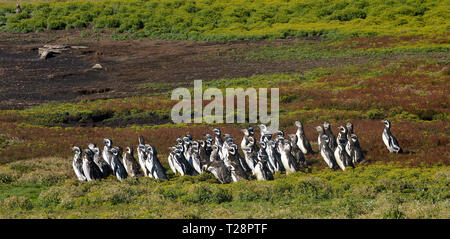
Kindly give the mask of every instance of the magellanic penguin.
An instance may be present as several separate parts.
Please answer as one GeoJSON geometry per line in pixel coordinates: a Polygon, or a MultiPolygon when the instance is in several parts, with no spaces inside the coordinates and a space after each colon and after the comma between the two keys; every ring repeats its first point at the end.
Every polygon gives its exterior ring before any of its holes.
{"type": "Polygon", "coordinates": [[[218,147],[218,152],[220,159],[222,159],[223,160],[224,158],[222,154],[222,150],[224,141],[223,140],[221,136],[221,132],[220,129],[216,128],[211,131],[213,131],[215,135],[215,139],[214,144],[215,145],[218,147]]]}
{"type": "Polygon", "coordinates": [[[169,166],[171,170],[174,174],[177,174],[177,170],[175,166],[175,162],[174,160],[176,159],[174,159],[177,149],[176,147],[171,147],[168,149],[172,152],[169,153],[168,160],[169,166]]]}
{"type": "Polygon", "coordinates": [[[241,131],[242,131],[244,135],[242,140],[241,143],[241,148],[243,151],[246,147],[247,149],[247,145],[249,144],[249,138],[250,134],[248,130],[249,129],[241,129],[241,131]]]}
{"type": "Polygon", "coordinates": [[[327,121],[326,120],[323,124],[324,133],[328,136],[329,140],[329,146],[332,151],[334,151],[337,146],[337,143],[336,138],[333,133],[331,129],[331,126],[329,122],[327,121]]]}
{"type": "Polygon", "coordinates": [[[91,143],[91,144],[88,145],[88,147],[94,154],[93,158],[94,162],[98,167],[100,170],[102,174],[103,178],[107,178],[111,173],[112,175],[112,169],[110,165],[103,159],[102,152],[96,145],[91,143]]]}
{"type": "Polygon", "coordinates": [[[304,154],[312,154],[313,152],[312,148],[309,141],[306,136],[304,131],[302,123],[299,121],[295,121],[295,125],[297,126],[297,130],[296,133],[298,140],[297,139],[297,144],[300,149],[303,153],[304,154]]]}
{"type": "Polygon", "coordinates": [[[222,160],[215,160],[203,166],[203,169],[213,174],[220,183],[225,184],[231,183],[233,180],[231,176],[231,172],[222,160]]]}
{"type": "Polygon", "coordinates": [[[101,172],[97,165],[94,163],[93,158],[94,154],[93,153],[90,149],[85,149],[85,154],[83,158],[83,163],[82,167],[83,169],[83,173],[87,180],[88,181],[92,181],[98,179],[100,179],[102,176],[101,172]]]}
{"type": "Polygon", "coordinates": [[[201,165],[203,165],[209,162],[210,156],[207,152],[208,142],[207,142],[203,140],[199,140],[197,141],[199,146],[198,150],[199,158],[200,156],[200,161],[201,165]]]}
{"type": "Polygon", "coordinates": [[[123,164],[125,168],[128,175],[128,176],[132,177],[136,177],[140,176],[141,169],[134,156],[133,150],[131,147],[127,147],[126,150],[126,151],[123,156],[123,164]]]}
{"type": "Polygon", "coordinates": [[[319,134],[318,137],[318,146],[319,152],[321,151],[322,137],[324,134],[325,136],[325,132],[322,126],[319,126],[315,127],[315,128],[319,134]]]}
{"type": "Polygon", "coordinates": [[[125,168],[124,167],[120,158],[121,156],[121,152],[120,148],[116,147],[115,147],[110,150],[113,156],[111,161],[111,165],[113,172],[113,173],[117,178],[119,181],[123,181],[121,180],[124,179],[128,176],[125,168]]]}
{"type": "Polygon", "coordinates": [[[326,163],[331,169],[335,170],[338,166],[335,159],[333,151],[330,149],[329,144],[330,140],[328,136],[324,134],[323,136],[322,134],[322,138],[321,142],[320,147],[321,148],[320,153],[322,157],[326,163]]]}
{"type": "Polygon", "coordinates": [[[174,165],[177,170],[182,176],[187,175],[194,176],[198,175],[197,171],[194,169],[192,165],[188,162],[184,156],[183,151],[183,147],[184,146],[180,145],[178,146],[177,147],[177,151],[174,158],[173,159],[174,165]]]}
{"type": "Polygon", "coordinates": [[[246,180],[249,178],[248,177],[237,156],[237,145],[232,145],[228,147],[228,155],[226,159],[224,161],[225,165],[229,168],[232,178],[232,181],[235,182],[242,180],[246,180]]]}
{"type": "Polygon", "coordinates": [[[22,10],[19,3],[17,3],[16,7],[16,11],[14,12],[18,13],[22,13],[22,10]]]}
{"type": "Polygon", "coordinates": [[[265,151],[260,151],[261,152],[257,154],[258,161],[254,168],[254,175],[256,175],[257,180],[264,181],[269,180],[273,180],[274,178],[272,173],[267,166],[268,159],[267,154],[261,153],[265,151]]]}
{"type": "MultiPolygon", "coordinates": [[[[147,177],[149,173],[145,165],[146,157],[147,157],[146,155],[145,140],[143,136],[139,136],[138,141],[137,150],[138,160],[140,167],[140,168],[143,173],[145,177],[147,177]]],[[[169,163],[170,165],[170,160],[169,163]]]]}
{"type": "Polygon", "coordinates": [[[146,161],[146,166],[150,173],[149,176],[151,175],[153,178],[163,180],[167,180],[166,171],[165,169],[161,164],[157,156],[157,153],[156,149],[152,146],[147,144],[146,147],[147,158],[146,161]]]}
{"type": "Polygon", "coordinates": [[[303,168],[307,168],[307,164],[306,159],[303,153],[299,147],[298,146],[298,138],[296,134],[289,134],[288,137],[289,135],[291,146],[291,153],[295,160],[295,162],[297,165],[298,166],[302,166],[303,168]]]}
{"type": "Polygon", "coordinates": [[[289,140],[282,140],[284,141],[280,141],[278,145],[279,151],[281,154],[281,161],[287,174],[295,172],[299,170],[297,164],[296,166],[295,160],[291,153],[291,145],[289,140]]]}
{"type": "Polygon", "coordinates": [[[105,138],[103,141],[105,144],[102,154],[104,160],[111,166],[111,161],[113,157],[113,154],[111,153],[112,145],[113,144],[111,139],[105,138]]]}
{"type": "Polygon", "coordinates": [[[258,161],[257,155],[259,154],[252,149],[254,148],[248,147],[244,149],[244,157],[247,163],[247,164],[251,170],[252,175],[255,175],[255,167],[258,161]]]}
{"type": "Polygon", "coordinates": [[[212,151],[210,157],[210,162],[212,162],[216,161],[221,160],[220,156],[219,155],[219,146],[215,145],[212,145],[212,151]]]}
{"type": "Polygon", "coordinates": [[[199,174],[203,172],[202,165],[202,161],[200,155],[200,145],[198,141],[193,141],[192,146],[192,156],[191,154],[192,160],[192,164],[194,168],[199,174]]]}
{"type": "Polygon", "coordinates": [[[278,151],[276,147],[277,147],[277,145],[276,141],[272,140],[267,140],[269,141],[261,141],[260,144],[260,151],[264,150],[268,158],[267,165],[270,171],[273,173],[280,171],[282,171],[281,168],[285,168],[281,165],[283,165],[281,161],[281,155],[278,151]]]}
{"type": "Polygon", "coordinates": [[[359,148],[359,144],[358,137],[354,134],[353,134],[348,137],[348,142],[350,154],[349,154],[353,164],[354,166],[356,163],[360,163],[365,161],[364,156],[360,147],[359,148]]]}
{"type": "Polygon", "coordinates": [[[390,153],[394,152],[397,153],[402,153],[403,151],[395,137],[392,134],[390,130],[391,126],[391,125],[390,121],[386,120],[383,120],[384,125],[386,126],[382,134],[382,137],[383,141],[390,153]]]}
{"type": "Polygon", "coordinates": [[[346,166],[353,166],[353,164],[350,157],[347,153],[345,149],[345,146],[347,142],[347,139],[342,138],[338,138],[338,145],[335,150],[334,152],[334,156],[337,163],[340,168],[344,171],[345,171],[346,166]]]}
{"type": "Polygon", "coordinates": [[[71,148],[75,153],[72,165],[75,173],[79,181],[85,181],[87,180],[84,174],[83,169],[83,164],[82,153],[80,147],[76,146],[75,146],[71,148]]]}

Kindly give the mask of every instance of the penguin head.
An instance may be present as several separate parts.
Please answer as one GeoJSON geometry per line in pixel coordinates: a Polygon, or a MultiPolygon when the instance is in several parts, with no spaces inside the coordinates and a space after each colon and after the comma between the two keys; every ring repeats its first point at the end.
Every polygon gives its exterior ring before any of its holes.
{"type": "Polygon", "coordinates": [[[206,142],[203,140],[199,140],[197,141],[199,146],[203,148],[207,147],[206,146],[206,142]]]}
{"type": "Polygon", "coordinates": [[[324,133],[324,128],[322,126],[318,126],[314,128],[316,129],[318,133],[324,133]]]}
{"type": "Polygon", "coordinates": [[[187,134],[186,136],[191,142],[193,140],[193,136],[191,134],[187,134]]]}
{"type": "Polygon", "coordinates": [[[92,150],[96,147],[95,143],[89,143],[88,146],[88,148],[92,150]]]}
{"type": "Polygon", "coordinates": [[[345,134],[347,133],[347,128],[343,126],[339,126],[338,128],[340,133],[345,134]]]}
{"type": "Polygon", "coordinates": [[[339,141],[339,145],[344,146],[346,145],[347,141],[345,138],[339,138],[338,141],[339,141]]]}
{"type": "Polygon", "coordinates": [[[328,144],[330,140],[328,136],[324,134],[325,135],[321,135],[323,136],[321,137],[323,141],[327,143],[328,144]]]}
{"type": "Polygon", "coordinates": [[[353,130],[353,124],[351,122],[347,122],[346,125],[347,130],[350,132],[354,131],[353,130]]]}
{"type": "Polygon", "coordinates": [[[85,149],[84,151],[86,156],[87,156],[88,159],[91,159],[92,158],[94,154],[93,154],[92,150],[88,149],[85,149]]]}
{"type": "Polygon", "coordinates": [[[221,133],[220,129],[216,128],[215,127],[212,131],[218,136],[222,135],[221,134],[221,133]]]}
{"type": "Polygon", "coordinates": [[[111,147],[112,145],[112,140],[107,138],[106,137],[103,141],[104,143],[107,147],[111,147]]]}
{"type": "Polygon", "coordinates": [[[275,135],[279,136],[284,137],[284,132],[280,130],[278,131],[277,131],[275,135]]]}
{"type": "Polygon", "coordinates": [[[208,141],[212,141],[213,139],[212,135],[210,134],[204,134],[205,139],[208,141]]]}
{"type": "Polygon", "coordinates": [[[253,136],[255,132],[254,133],[254,128],[251,126],[248,128],[249,136],[253,136]]]}
{"type": "Polygon", "coordinates": [[[350,136],[351,139],[354,143],[358,141],[358,139],[357,135],[353,134],[350,136]]]}
{"type": "Polygon", "coordinates": [[[78,155],[80,155],[81,154],[81,150],[79,146],[74,146],[70,149],[73,151],[78,155]]]}
{"type": "Polygon", "coordinates": [[[325,131],[326,130],[330,129],[330,123],[328,121],[324,121],[323,123],[323,127],[325,131]]]}
{"type": "Polygon", "coordinates": [[[303,128],[303,126],[301,122],[299,121],[295,121],[295,126],[297,126],[299,128],[303,128]]]}
{"type": "Polygon", "coordinates": [[[184,136],[183,138],[183,142],[187,144],[190,144],[191,142],[192,141],[188,138],[190,137],[184,136]]]}
{"type": "Polygon", "coordinates": [[[248,146],[250,147],[254,145],[255,143],[255,139],[253,137],[249,137],[248,140],[248,146]]]}
{"type": "Polygon", "coordinates": [[[133,154],[133,149],[130,147],[126,147],[126,152],[131,155],[133,154]]]}
{"type": "Polygon", "coordinates": [[[235,155],[237,153],[238,147],[236,144],[233,144],[229,146],[228,150],[231,155],[235,155]]]}
{"type": "Polygon", "coordinates": [[[382,120],[383,124],[387,127],[385,128],[390,128],[391,125],[389,120],[382,120]]]}
{"type": "Polygon", "coordinates": [[[288,135],[291,141],[295,143],[296,141],[297,143],[297,138],[296,134],[290,134],[288,135]]]}
{"type": "Polygon", "coordinates": [[[121,148],[115,147],[111,149],[111,153],[115,156],[118,156],[119,155],[121,150],[119,149],[121,148]]]}
{"type": "Polygon", "coordinates": [[[260,142],[260,145],[262,149],[265,149],[267,145],[266,146],[266,142],[262,142],[264,141],[260,142]]]}
{"type": "Polygon", "coordinates": [[[100,154],[100,149],[97,147],[96,147],[92,149],[93,153],[96,154],[100,154]]]}
{"type": "Polygon", "coordinates": [[[234,139],[231,137],[230,137],[226,139],[226,143],[230,145],[233,144],[234,144],[234,139]]]}
{"type": "Polygon", "coordinates": [[[138,139],[138,141],[140,145],[144,145],[145,143],[145,141],[144,136],[139,136],[138,139]]]}
{"type": "Polygon", "coordinates": [[[249,135],[250,137],[250,133],[248,129],[241,129],[241,130],[244,134],[244,135],[248,137],[249,135]]]}

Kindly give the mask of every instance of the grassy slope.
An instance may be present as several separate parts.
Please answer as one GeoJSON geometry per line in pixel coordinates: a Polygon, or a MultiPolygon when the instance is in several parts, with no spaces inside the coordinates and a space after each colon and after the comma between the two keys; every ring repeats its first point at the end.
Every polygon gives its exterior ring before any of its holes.
{"type": "Polygon", "coordinates": [[[298,172],[289,176],[276,175],[276,181],[266,182],[249,181],[220,186],[210,173],[195,177],[181,177],[170,175],[170,182],[161,182],[146,178],[128,179],[121,183],[112,177],[105,180],[89,183],[80,183],[73,177],[70,166],[70,159],[46,158],[45,159],[14,162],[0,167],[0,218],[167,218],[448,218],[450,214],[448,202],[449,194],[448,188],[450,181],[449,166],[418,167],[408,168],[396,163],[367,165],[348,170],[344,172],[314,169],[309,173],[298,172]]]}

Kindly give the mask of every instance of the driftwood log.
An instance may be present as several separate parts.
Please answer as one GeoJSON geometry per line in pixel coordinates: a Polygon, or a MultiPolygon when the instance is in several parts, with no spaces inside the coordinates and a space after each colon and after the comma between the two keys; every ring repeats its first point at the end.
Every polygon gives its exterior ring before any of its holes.
{"type": "Polygon", "coordinates": [[[64,51],[66,51],[72,49],[84,49],[88,47],[84,46],[76,46],[58,45],[44,45],[44,46],[38,49],[38,52],[41,60],[46,59],[54,55],[55,54],[60,54],[64,51]]]}

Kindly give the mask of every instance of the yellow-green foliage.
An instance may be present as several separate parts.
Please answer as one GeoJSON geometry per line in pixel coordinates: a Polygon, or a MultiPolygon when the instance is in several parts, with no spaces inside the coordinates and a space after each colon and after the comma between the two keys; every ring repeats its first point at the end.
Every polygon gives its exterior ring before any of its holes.
{"type": "Polygon", "coordinates": [[[99,181],[89,182],[79,182],[71,171],[70,159],[55,158],[20,161],[4,165],[0,169],[4,175],[10,175],[13,180],[0,183],[0,218],[24,217],[39,218],[47,217],[54,218],[448,218],[449,212],[448,199],[450,195],[448,187],[450,181],[449,166],[437,165],[429,167],[414,167],[410,168],[394,163],[386,164],[360,165],[354,169],[350,168],[344,172],[313,168],[310,173],[298,172],[288,176],[276,174],[274,181],[245,181],[224,185],[219,184],[211,174],[207,173],[196,176],[176,176],[169,174],[169,181],[161,182],[148,178],[131,178],[120,182],[113,177],[99,181]],[[29,175],[50,174],[60,177],[58,172],[64,172],[67,176],[63,181],[48,183],[37,181],[33,184],[20,179],[34,177],[29,175]],[[38,191],[24,190],[28,186],[38,191]]]}
{"type": "Polygon", "coordinates": [[[436,0],[373,1],[365,0],[352,1],[348,0],[301,0],[297,1],[271,0],[256,1],[250,0],[233,0],[229,1],[209,0],[144,0],[113,0],[93,1],[77,0],[64,2],[48,2],[23,4],[21,14],[14,14],[15,6],[0,4],[0,27],[5,30],[27,32],[37,30],[82,28],[92,25],[98,28],[114,28],[120,33],[125,32],[140,36],[173,39],[192,39],[215,40],[267,38],[281,38],[293,36],[307,36],[324,35],[329,37],[410,34],[447,34],[449,25],[449,2],[436,0]]]}

